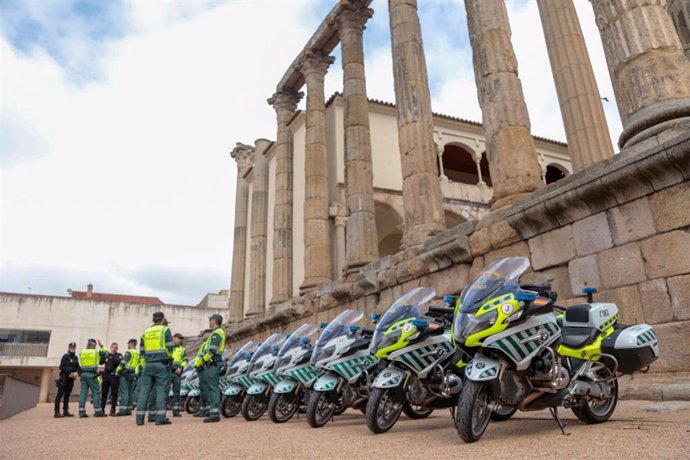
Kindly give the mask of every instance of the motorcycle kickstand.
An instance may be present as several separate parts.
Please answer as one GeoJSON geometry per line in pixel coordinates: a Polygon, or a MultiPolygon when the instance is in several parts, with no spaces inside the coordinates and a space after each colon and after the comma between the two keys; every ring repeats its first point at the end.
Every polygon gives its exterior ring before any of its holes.
{"type": "Polygon", "coordinates": [[[570,435],[570,433],[566,433],[564,429],[566,427],[566,423],[563,422],[560,418],[558,414],[558,408],[556,407],[550,407],[549,411],[553,419],[555,420],[559,427],[561,431],[562,435],[570,435]]]}

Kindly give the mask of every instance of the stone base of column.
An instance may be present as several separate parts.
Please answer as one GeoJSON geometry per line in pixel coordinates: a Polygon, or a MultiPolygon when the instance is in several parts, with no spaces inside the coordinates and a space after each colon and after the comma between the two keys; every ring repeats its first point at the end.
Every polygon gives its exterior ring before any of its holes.
{"type": "Polygon", "coordinates": [[[317,289],[321,285],[332,281],[327,278],[313,278],[305,281],[300,285],[299,290],[299,295],[302,296],[317,289]]]}
{"type": "Polygon", "coordinates": [[[690,126],[690,98],[685,98],[659,102],[641,110],[632,115],[628,121],[627,125],[619,137],[619,146],[623,149],[639,143],[668,129],[677,128],[683,126],[690,126]]]}

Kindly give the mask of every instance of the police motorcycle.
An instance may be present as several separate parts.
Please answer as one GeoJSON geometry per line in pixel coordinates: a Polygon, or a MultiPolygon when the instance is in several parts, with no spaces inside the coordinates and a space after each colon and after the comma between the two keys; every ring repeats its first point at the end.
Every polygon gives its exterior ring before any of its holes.
{"type": "MultiPolygon", "coordinates": [[[[182,379],[181,388],[183,385],[187,392],[184,404],[184,408],[186,412],[192,415],[198,413],[200,406],[200,384],[197,372],[193,369],[191,373],[187,374],[187,377],[182,379]]],[[[191,364],[193,367],[193,361],[191,364]]]]}
{"type": "Polygon", "coordinates": [[[388,365],[374,380],[366,411],[367,425],[374,434],[386,432],[392,428],[402,413],[413,419],[427,418],[436,408],[454,408],[462,387],[462,358],[468,355],[454,345],[450,331],[453,315],[453,308],[427,305],[436,295],[435,289],[419,287],[411,290],[394,302],[379,320],[375,330],[369,351],[379,359],[387,360],[388,365]]]}
{"type": "MultiPolygon", "coordinates": [[[[193,365],[193,362],[189,362],[183,370],[181,374],[180,389],[180,405],[183,409],[185,407],[186,399],[189,392],[188,380],[193,372],[195,372],[193,365]]],[[[172,410],[172,406],[173,390],[171,385],[167,401],[168,410],[172,410]]]]}
{"type": "Polygon", "coordinates": [[[280,347],[284,344],[287,338],[287,334],[275,333],[265,340],[257,350],[252,357],[248,373],[248,377],[252,380],[252,384],[247,390],[242,403],[242,413],[245,420],[250,421],[258,420],[266,411],[273,387],[281,380],[275,372],[274,368],[280,347]]]}
{"type": "Polygon", "coordinates": [[[558,407],[570,408],[578,419],[588,424],[605,422],[612,416],[618,400],[618,376],[647,368],[659,355],[658,341],[653,328],[646,324],[627,326],[618,323],[619,309],[614,303],[595,303],[592,298],[597,289],[586,287],[587,303],[568,307],[562,316],[557,317],[554,311],[562,310],[554,304],[557,297],[548,284],[541,286],[521,286],[518,279],[530,266],[526,257],[510,257],[493,262],[462,292],[454,322],[454,333],[457,343],[480,348],[466,368],[467,379],[455,415],[455,425],[459,436],[466,442],[478,441],[489,424],[491,409],[499,405],[513,407],[523,411],[548,409],[564,435],[564,425],[558,415],[558,407]]]}
{"type": "Polygon", "coordinates": [[[378,371],[379,358],[370,354],[368,350],[373,331],[361,328],[354,324],[362,319],[364,315],[361,311],[345,310],[330,323],[322,323],[325,327],[317,340],[311,359],[311,364],[319,370],[319,377],[313,385],[307,407],[307,420],[311,427],[316,428],[322,427],[335,415],[339,415],[349,407],[364,411],[372,379],[378,371]]]}
{"type": "Polygon", "coordinates": [[[268,406],[268,413],[271,420],[276,423],[284,423],[294,416],[298,411],[305,411],[311,387],[317,377],[317,370],[310,362],[313,350],[310,337],[319,331],[318,325],[310,324],[304,324],[293,332],[279,351],[275,367],[275,373],[283,379],[274,387],[268,406]]]}
{"type": "Polygon", "coordinates": [[[233,417],[239,414],[241,410],[243,400],[246,394],[246,390],[254,383],[247,374],[253,354],[260,345],[250,340],[239,349],[228,363],[228,370],[226,376],[230,384],[223,392],[220,411],[223,416],[227,418],[233,417]]]}

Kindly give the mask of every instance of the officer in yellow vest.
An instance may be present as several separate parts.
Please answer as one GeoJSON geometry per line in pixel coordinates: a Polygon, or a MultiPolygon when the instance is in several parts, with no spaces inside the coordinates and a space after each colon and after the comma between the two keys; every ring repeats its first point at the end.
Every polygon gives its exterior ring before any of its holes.
{"type": "Polygon", "coordinates": [[[156,425],[167,425],[171,423],[166,417],[166,401],[169,377],[169,369],[173,348],[173,341],[172,334],[169,328],[163,325],[164,316],[163,312],[155,312],[153,316],[153,325],[146,329],[140,340],[140,359],[144,366],[140,381],[140,386],[136,414],[136,425],[143,425],[149,398],[154,396],[156,401],[154,414],[156,421],[156,425]],[[150,393],[153,387],[153,394],[150,393]]]}
{"type": "MultiPolygon", "coordinates": [[[[209,413],[208,402],[207,389],[203,379],[205,378],[203,366],[197,367],[197,362],[195,358],[195,367],[198,377],[198,382],[200,394],[199,397],[199,409],[197,413],[192,416],[197,417],[201,417],[203,418],[208,417],[209,413]]],[[[201,334],[202,342],[197,352],[197,356],[203,356],[208,345],[207,340],[213,329],[204,329],[201,334]]]]}
{"type": "Polygon", "coordinates": [[[181,417],[180,397],[181,375],[188,362],[185,348],[182,344],[184,340],[184,336],[177,332],[173,337],[174,346],[172,355],[173,365],[171,378],[172,398],[173,417],[181,417]]]}
{"type": "Polygon", "coordinates": [[[137,349],[137,339],[130,339],[128,342],[128,348],[116,370],[116,373],[121,376],[120,381],[120,404],[118,413],[114,414],[117,416],[130,416],[135,400],[135,387],[138,376],[139,362],[139,352],[137,349]]]}
{"type": "Polygon", "coordinates": [[[213,314],[209,319],[209,327],[213,330],[206,340],[203,353],[200,352],[195,359],[195,368],[199,371],[200,385],[205,386],[207,394],[209,412],[208,417],[204,418],[205,423],[220,422],[220,391],[219,387],[220,369],[220,360],[225,348],[225,333],[221,327],[223,319],[220,314],[213,314]]]}
{"type": "Polygon", "coordinates": [[[88,417],[85,407],[89,389],[92,395],[92,401],[95,411],[94,417],[105,417],[101,405],[99,384],[97,381],[98,367],[100,360],[106,356],[107,350],[98,339],[89,339],[87,342],[87,347],[81,351],[80,356],[81,365],[80,380],[79,417],[84,418],[88,417]],[[99,349],[95,349],[98,343],[99,349]]]}

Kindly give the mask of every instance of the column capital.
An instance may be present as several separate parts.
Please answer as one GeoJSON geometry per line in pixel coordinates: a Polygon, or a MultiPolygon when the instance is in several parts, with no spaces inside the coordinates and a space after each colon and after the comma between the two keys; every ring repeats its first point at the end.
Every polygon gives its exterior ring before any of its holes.
{"type": "Polygon", "coordinates": [[[270,97],[267,101],[269,105],[273,106],[276,111],[287,110],[292,112],[296,111],[297,105],[303,96],[304,92],[298,92],[291,89],[280,89],[270,97]]]}
{"type": "Polygon", "coordinates": [[[236,161],[240,177],[243,177],[252,166],[254,162],[254,158],[255,148],[249,145],[237,142],[235,147],[230,154],[232,158],[236,161]]]}
{"type": "Polygon", "coordinates": [[[361,0],[347,0],[341,4],[340,9],[337,14],[337,26],[339,30],[357,29],[361,31],[365,30],[365,25],[369,18],[373,17],[374,10],[370,8],[361,0]]]}
{"type": "Polygon", "coordinates": [[[322,77],[326,74],[330,65],[334,63],[335,58],[319,51],[308,50],[300,61],[299,64],[299,70],[305,78],[309,75],[316,74],[322,77]]]}

